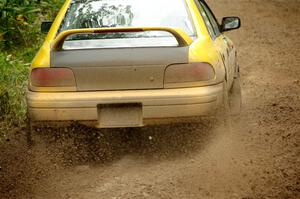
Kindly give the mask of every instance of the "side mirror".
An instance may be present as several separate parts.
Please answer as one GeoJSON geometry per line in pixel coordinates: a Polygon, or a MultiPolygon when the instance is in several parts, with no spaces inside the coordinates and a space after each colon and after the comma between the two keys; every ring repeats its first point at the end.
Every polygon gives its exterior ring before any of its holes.
{"type": "Polygon", "coordinates": [[[48,33],[53,23],[54,22],[42,22],[41,27],[41,32],[44,33],[48,33]]]}
{"type": "Polygon", "coordinates": [[[222,19],[222,23],[221,28],[222,32],[228,31],[240,28],[241,26],[241,21],[239,17],[225,17],[222,19]]]}

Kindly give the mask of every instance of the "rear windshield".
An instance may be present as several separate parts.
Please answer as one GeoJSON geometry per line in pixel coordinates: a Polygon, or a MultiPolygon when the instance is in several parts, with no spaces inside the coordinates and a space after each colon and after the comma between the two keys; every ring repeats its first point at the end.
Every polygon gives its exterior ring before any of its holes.
{"type": "MultiPolygon", "coordinates": [[[[192,37],[195,37],[195,32],[184,0],[73,0],[68,10],[60,28],[59,32],[71,29],[91,28],[118,27],[167,27],[180,28],[192,37]]],[[[151,39],[156,38],[166,45],[168,38],[172,44],[174,43],[174,39],[171,34],[159,31],[148,31],[150,32],[130,33],[120,33],[98,34],[80,34],[72,36],[67,39],[68,41],[81,40],[108,39],[133,38],[137,38],[140,40],[133,43],[139,44],[143,37],[151,39]]],[[[145,41],[145,43],[153,43],[153,41],[145,41]]]]}

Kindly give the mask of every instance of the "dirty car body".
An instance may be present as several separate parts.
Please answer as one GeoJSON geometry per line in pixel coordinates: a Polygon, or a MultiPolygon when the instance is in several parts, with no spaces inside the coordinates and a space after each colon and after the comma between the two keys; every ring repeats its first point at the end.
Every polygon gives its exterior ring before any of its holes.
{"type": "Polygon", "coordinates": [[[98,128],[138,127],[167,120],[168,121],[205,116],[216,114],[218,107],[224,104],[224,97],[229,91],[235,79],[238,75],[238,66],[236,62],[236,51],[232,42],[223,32],[229,30],[238,28],[241,24],[237,17],[224,18],[221,26],[216,19],[207,5],[203,0],[155,0],[151,1],[143,0],[67,0],[53,23],[45,41],[32,63],[27,95],[28,111],[31,122],[51,122],[74,121],[92,124],[98,128]]]}

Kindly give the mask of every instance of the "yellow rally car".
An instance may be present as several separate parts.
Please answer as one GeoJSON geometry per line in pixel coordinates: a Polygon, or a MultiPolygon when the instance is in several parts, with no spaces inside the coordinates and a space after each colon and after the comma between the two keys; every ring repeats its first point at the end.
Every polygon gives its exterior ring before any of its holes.
{"type": "Polygon", "coordinates": [[[27,95],[28,113],[31,123],[73,121],[90,123],[99,128],[139,127],[172,119],[190,118],[215,114],[219,107],[229,102],[233,91],[240,94],[239,79],[239,70],[236,60],[236,50],[231,40],[222,33],[240,27],[240,19],[236,17],[224,17],[221,26],[204,0],[67,0],[53,23],[49,22],[42,23],[42,30],[49,32],[43,45],[32,62],[27,95]]]}

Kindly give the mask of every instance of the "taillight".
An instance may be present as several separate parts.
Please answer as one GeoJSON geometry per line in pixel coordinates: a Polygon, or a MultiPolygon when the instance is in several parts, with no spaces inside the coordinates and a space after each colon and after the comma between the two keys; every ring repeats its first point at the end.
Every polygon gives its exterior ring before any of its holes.
{"type": "Polygon", "coordinates": [[[215,77],[215,72],[213,68],[210,64],[206,63],[192,63],[188,64],[177,64],[168,66],[165,72],[165,83],[184,83],[193,82],[206,81],[213,80],[215,77]]]}
{"type": "Polygon", "coordinates": [[[30,86],[39,88],[40,87],[45,87],[49,88],[54,87],[76,87],[76,84],[74,75],[72,70],[68,68],[36,68],[31,71],[30,80],[31,84],[32,85],[30,86]]]}

